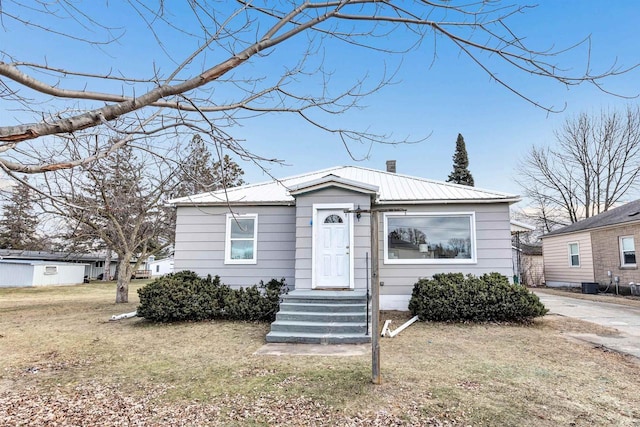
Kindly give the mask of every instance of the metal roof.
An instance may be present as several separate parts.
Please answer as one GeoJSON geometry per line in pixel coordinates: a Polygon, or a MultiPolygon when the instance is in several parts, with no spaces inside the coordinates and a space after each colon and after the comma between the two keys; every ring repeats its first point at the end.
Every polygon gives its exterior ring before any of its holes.
{"type": "Polygon", "coordinates": [[[168,203],[180,206],[197,205],[258,204],[295,204],[295,198],[289,193],[314,184],[334,180],[338,182],[360,183],[363,189],[378,188],[376,203],[381,204],[473,203],[506,202],[511,203],[519,201],[520,196],[461,185],[354,166],[340,166],[314,172],[257,184],[253,184],[173,199],[168,203]]]}
{"type": "Polygon", "coordinates": [[[567,226],[543,235],[542,238],[569,233],[610,226],[640,221],[640,199],[639,199],[589,218],[576,222],[567,226]]]}
{"type": "MultiPolygon", "coordinates": [[[[64,262],[69,261],[73,262],[82,261],[104,261],[106,257],[106,253],[96,253],[88,254],[61,252],[37,251],[10,249],[0,249],[0,259],[13,260],[21,259],[27,260],[59,261],[64,262]]],[[[114,254],[112,258],[117,260],[117,256],[114,254]]]]}
{"type": "Polygon", "coordinates": [[[90,265],[82,262],[71,262],[57,261],[35,260],[13,259],[0,259],[0,264],[9,264],[32,265],[32,266],[39,265],[59,265],[63,266],[68,265],[76,265],[74,266],[83,265],[90,265]]]}
{"type": "Polygon", "coordinates": [[[511,219],[510,222],[511,234],[518,233],[524,233],[528,232],[533,231],[537,228],[533,225],[532,225],[519,221],[511,219]]]}

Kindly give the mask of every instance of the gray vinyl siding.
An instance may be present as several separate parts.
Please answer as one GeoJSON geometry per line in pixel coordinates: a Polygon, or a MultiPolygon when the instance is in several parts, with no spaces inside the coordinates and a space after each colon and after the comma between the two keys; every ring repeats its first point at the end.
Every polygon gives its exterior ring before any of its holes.
{"type": "MultiPolygon", "coordinates": [[[[312,226],[313,206],[320,204],[353,204],[354,208],[369,209],[370,205],[370,197],[365,194],[338,188],[329,188],[296,196],[296,264],[295,268],[296,274],[296,289],[312,289],[312,226]]],[[[370,223],[368,214],[362,214],[360,220],[356,219],[354,214],[352,223],[354,240],[354,289],[364,289],[366,285],[366,270],[365,253],[370,251],[370,223]]]]}
{"type": "Polygon", "coordinates": [[[437,273],[459,272],[465,274],[481,275],[486,273],[497,272],[506,276],[511,280],[513,275],[511,245],[509,203],[492,203],[490,204],[461,204],[410,206],[393,206],[397,208],[405,208],[409,212],[449,213],[460,212],[475,212],[476,246],[476,263],[470,264],[457,264],[453,263],[441,264],[385,264],[384,259],[384,215],[380,214],[379,234],[380,238],[380,280],[385,283],[381,288],[381,295],[411,295],[415,282],[420,278],[428,278],[437,273]]]}
{"type": "MultiPolygon", "coordinates": [[[[234,212],[241,214],[258,214],[257,264],[239,265],[224,265],[225,234],[227,207],[178,207],[177,216],[175,256],[175,271],[192,270],[201,275],[220,275],[224,283],[234,286],[246,286],[255,284],[262,280],[284,277],[289,285],[298,289],[312,289],[312,220],[314,204],[339,204],[348,203],[363,209],[370,209],[370,199],[368,195],[339,188],[330,188],[298,195],[294,206],[233,207],[234,212]]],[[[430,277],[435,273],[458,272],[479,275],[496,271],[511,278],[513,273],[512,268],[509,209],[509,203],[490,203],[486,204],[466,204],[391,206],[406,208],[408,212],[475,212],[476,256],[477,262],[473,264],[384,264],[384,216],[380,213],[380,280],[385,283],[381,290],[382,295],[410,295],[414,284],[420,277],[430,277]]],[[[367,273],[365,257],[370,251],[370,214],[362,214],[360,221],[353,217],[352,224],[354,232],[354,289],[365,289],[367,273]]]]}
{"type": "Polygon", "coordinates": [[[233,212],[239,214],[258,214],[257,247],[257,264],[224,264],[225,250],[226,215],[230,212],[228,207],[177,207],[176,238],[174,264],[174,271],[191,270],[201,276],[212,275],[219,275],[223,283],[235,287],[256,285],[261,280],[267,281],[273,278],[284,278],[291,289],[295,287],[294,263],[295,253],[295,206],[261,206],[257,207],[232,207],[233,212]]]}

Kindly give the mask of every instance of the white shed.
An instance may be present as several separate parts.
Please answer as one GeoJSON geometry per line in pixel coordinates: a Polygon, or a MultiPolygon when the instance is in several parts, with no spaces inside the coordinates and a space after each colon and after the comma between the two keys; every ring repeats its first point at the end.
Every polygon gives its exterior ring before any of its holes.
{"type": "Polygon", "coordinates": [[[83,283],[85,271],[85,264],[43,261],[21,260],[0,260],[0,287],[20,287],[74,285],[83,283]]]}
{"type": "Polygon", "coordinates": [[[148,260],[148,268],[151,272],[152,277],[156,277],[171,273],[174,271],[174,261],[173,257],[163,258],[165,259],[154,260],[148,260]]]}

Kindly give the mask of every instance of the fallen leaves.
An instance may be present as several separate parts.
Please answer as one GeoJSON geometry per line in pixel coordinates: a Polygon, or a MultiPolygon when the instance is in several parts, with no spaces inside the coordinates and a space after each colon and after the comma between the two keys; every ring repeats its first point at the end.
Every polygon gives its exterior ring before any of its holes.
{"type": "Polygon", "coordinates": [[[438,419],[434,417],[425,417],[419,404],[411,402],[399,413],[386,409],[380,409],[352,414],[343,413],[304,396],[286,398],[267,395],[255,397],[228,395],[215,398],[207,402],[163,402],[162,395],[170,388],[166,386],[146,387],[134,395],[123,393],[118,385],[106,385],[96,382],[89,382],[69,388],[58,387],[46,393],[32,385],[20,390],[14,389],[4,390],[0,395],[0,425],[23,426],[86,426],[90,425],[111,426],[210,426],[260,424],[275,426],[431,426],[462,425],[454,419],[438,419]]]}

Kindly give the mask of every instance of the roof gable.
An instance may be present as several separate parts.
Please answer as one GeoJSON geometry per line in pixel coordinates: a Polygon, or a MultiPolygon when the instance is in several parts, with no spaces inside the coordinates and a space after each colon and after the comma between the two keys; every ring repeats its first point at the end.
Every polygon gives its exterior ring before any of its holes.
{"type": "Polygon", "coordinates": [[[366,192],[377,192],[376,204],[416,204],[439,203],[481,203],[504,202],[512,203],[520,200],[518,196],[510,194],[450,183],[353,166],[340,166],[300,175],[262,183],[254,184],[174,199],[169,202],[175,205],[215,205],[240,204],[295,204],[294,195],[313,188],[334,185],[351,187],[366,192]]]}
{"type": "Polygon", "coordinates": [[[333,174],[329,174],[319,179],[293,186],[289,190],[289,195],[294,196],[331,187],[337,187],[362,193],[375,195],[380,190],[378,186],[371,185],[364,183],[343,178],[333,174]]]}
{"type": "Polygon", "coordinates": [[[582,220],[546,234],[542,238],[546,237],[582,231],[609,226],[625,224],[640,221],[640,199],[639,199],[589,218],[582,220]]]}

